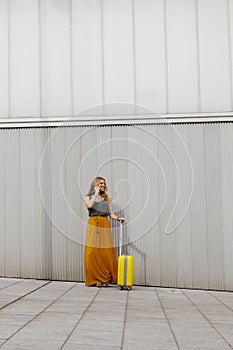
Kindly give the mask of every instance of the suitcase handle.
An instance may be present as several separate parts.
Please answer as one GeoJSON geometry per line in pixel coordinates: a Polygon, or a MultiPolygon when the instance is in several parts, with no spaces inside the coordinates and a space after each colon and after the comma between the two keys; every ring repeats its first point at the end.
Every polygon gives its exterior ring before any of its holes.
{"type": "Polygon", "coordinates": [[[123,224],[124,223],[120,222],[120,230],[119,245],[119,256],[122,255],[123,238],[123,224]]]}

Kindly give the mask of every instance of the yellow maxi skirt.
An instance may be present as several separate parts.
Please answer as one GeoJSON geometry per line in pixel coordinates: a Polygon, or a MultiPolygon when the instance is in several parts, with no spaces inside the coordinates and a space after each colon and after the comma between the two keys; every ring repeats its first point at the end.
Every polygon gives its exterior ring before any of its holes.
{"type": "Polygon", "coordinates": [[[85,283],[88,286],[96,284],[98,282],[107,283],[111,281],[115,283],[117,282],[117,262],[116,253],[109,221],[107,217],[97,216],[90,217],[87,224],[86,235],[86,242],[84,256],[84,261],[85,283]]]}

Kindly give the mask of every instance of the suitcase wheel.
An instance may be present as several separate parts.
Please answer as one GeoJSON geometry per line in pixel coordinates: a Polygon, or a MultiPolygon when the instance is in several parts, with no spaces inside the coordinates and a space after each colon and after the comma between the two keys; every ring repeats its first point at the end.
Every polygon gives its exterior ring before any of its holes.
{"type": "Polygon", "coordinates": [[[125,286],[119,286],[119,290],[124,290],[131,291],[132,290],[132,286],[125,287],[127,286],[123,287],[125,286]]]}

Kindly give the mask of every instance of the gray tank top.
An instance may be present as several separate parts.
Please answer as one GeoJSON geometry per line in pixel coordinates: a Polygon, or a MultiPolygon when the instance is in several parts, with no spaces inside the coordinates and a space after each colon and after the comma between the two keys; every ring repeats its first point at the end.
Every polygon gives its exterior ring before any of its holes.
{"type": "Polygon", "coordinates": [[[98,202],[95,202],[93,206],[90,208],[88,208],[89,214],[90,217],[97,216],[108,216],[109,214],[109,205],[107,200],[104,199],[98,202]]]}

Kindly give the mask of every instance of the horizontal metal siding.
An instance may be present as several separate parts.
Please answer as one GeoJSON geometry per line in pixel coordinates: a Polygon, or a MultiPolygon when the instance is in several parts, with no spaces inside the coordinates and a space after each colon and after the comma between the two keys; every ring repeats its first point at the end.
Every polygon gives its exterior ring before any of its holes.
{"type": "MultiPolygon", "coordinates": [[[[98,174],[106,177],[115,210],[128,218],[124,229],[124,242],[129,244],[123,251],[133,254],[135,261],[135,284],[225,290],[233,290],[232,267],[232,254],[231,250],[233,238],[231,215],[233,204],[232,167],[233,144],[232,139],[232,123],[219,123],[205,124],[115,126],[8,129],[0,129],[0,152],[1,168],[0,173],[1,207],[0,240],[0,275],[10,277],[36,278],[83,281],[83,257],[87,212],[83,202],[83,197],[87,191],[92,178],[98,174]]],[[[119,242],[119,226],[113,222],[113,233],[116,246],[119,242]]]]}

